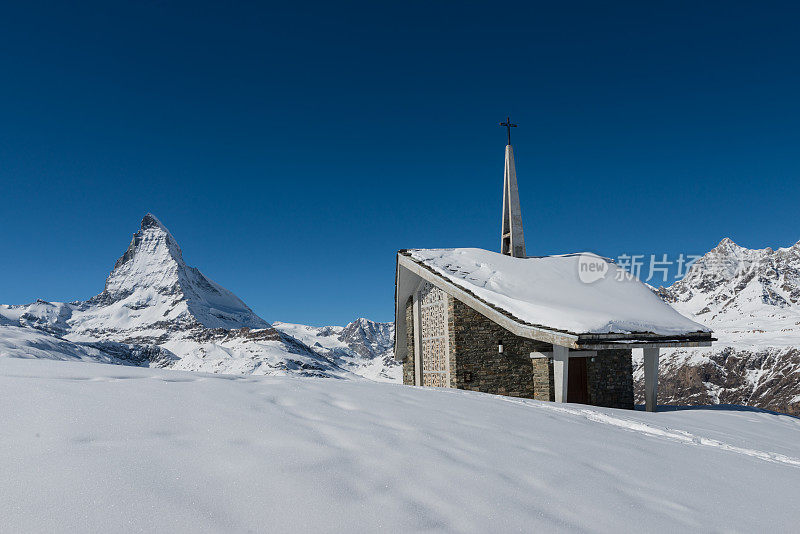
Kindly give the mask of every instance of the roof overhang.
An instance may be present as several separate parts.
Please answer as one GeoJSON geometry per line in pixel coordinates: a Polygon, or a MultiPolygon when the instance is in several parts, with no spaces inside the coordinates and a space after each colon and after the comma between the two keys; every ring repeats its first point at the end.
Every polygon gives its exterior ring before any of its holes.
{"type": "Polygon", "coordinates": [[[407,251],[401,250],[397,255],[395,290],[395,358],[401,362],[407,354],[405,304],[422,281],[426,281],[439,288],[517,336],[574,349],[596,350],[639,348],[702,347],[710,346],[714,339],[711,332],[695,332],[677,336],[665,336],[646,332],[638,333],[588,333],[582,334],[552,329],[542,325],[529,324],[500,309],[438,274],[429,267],[413,260],[407,251]]]}

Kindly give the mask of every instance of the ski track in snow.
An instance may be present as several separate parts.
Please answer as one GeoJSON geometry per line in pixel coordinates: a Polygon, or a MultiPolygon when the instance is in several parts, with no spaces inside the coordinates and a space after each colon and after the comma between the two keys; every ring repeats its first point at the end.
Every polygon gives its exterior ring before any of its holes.
{"type": "MultiPolygon", "coordinates": [[[[792,457],[780,454],[739,447],[714,439],[698,436],[686,431],[664,427],[657,427],[635,420],[612,416],[595,410],[526,402],[525,400],[506,397],[500,397],[503,401],[528,406],[536,409],[547,410],[579,416],[591,421],[655,437],[667,439],[697,446],[716,448],[760,459],[766,461],[789,465],[800,468],[800,458],[792,457]]],[[[796,422],[800,426],[800,419],[796,422]]]]}

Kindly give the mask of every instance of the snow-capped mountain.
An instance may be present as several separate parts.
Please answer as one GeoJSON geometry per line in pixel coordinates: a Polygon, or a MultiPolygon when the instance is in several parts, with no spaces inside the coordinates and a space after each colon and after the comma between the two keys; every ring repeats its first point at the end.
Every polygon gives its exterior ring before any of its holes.
{"type": "Polygon", "coordinates": [[[660,402],[699,404],[719,403],[742,404],[796,414],[800,413],[800,242],[788,248],[751,250],[740,246],[726,237],[717,246],[695,262],[685,277],[668,288],[658,288],[658,294],[683,314],[712,328],[718,340],[712,348],[663,351],[660,377],[660,402]]]}
{"type": "Polygon", "coordinates": [[[147,214],[142,221],[140,230],[136,232],[126,252],[117,261],[105,284],[103,292],[88,301],[84,307],[75,311],[71,319],[73,335],[82,334],[90,336],[148,338],[167,332],[195,328],[211,328],[234,329],[243,327],[257,329],[269,328],[269,324],[255,314],[235,295],[207,278],[197,269],[186,265],[182,257],[182,252],[173,236],[152,214],[147,214]]]}
{"type": "Polygon", "coordinates": [[[402,380],[402,367],[393,359],[394,323],[380,323],[360,318],[344,327],[336,326],[317,327],[279,322],[274,322],[273,327],[283,333],[301,341],[319,354],[334,359],[347,369],[359,375],[378,381],[398,382],[402,380]]]}
{"type": "Polygon", "coordinates": [[[232,293],[185,263],[178,243],[164,225],[152,214],[147,214],[124,254],[117,260],[100,294],[84,302],[52,303],[40,300],[29,305],[0,307],[0,355],[9,355],[66,359],[88,359],[108,363],[145,364],[178,369],[223,373],[270,374],[298,374],[307,376],[348,377],[365,369],[377,376],[394,363],[384,358],[382,326],[377,323],[367,329],[362,340],[353,342],[353,351],[345,341],[342,353],[328,354],[308,346],[299,339],[276,330],[232,293]],[[375,352],[360,349],[375,345],[375,352]]]}
{"type": "Polygon", "coordinates": [[[721,344],[731,344],[757,346],[795,345],[800,337],[800,243],[788,248],[752,250],[739,246],[727,238],[694,264],[685,277],[668,288],[661,290],[662,297],[682,313],[702,320],[714,329],[721,344]]]}

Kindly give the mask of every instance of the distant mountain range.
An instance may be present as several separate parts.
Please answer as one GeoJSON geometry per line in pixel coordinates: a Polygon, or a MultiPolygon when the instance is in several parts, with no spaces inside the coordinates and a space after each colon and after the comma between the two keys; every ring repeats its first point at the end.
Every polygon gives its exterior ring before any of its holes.
{"type": "MultiPolygon", "coordinates": [[[[63,303],[40,301],[25,305],[0,305],[0,356],[82,360],[129,365],[143,365],[217,373],[315,376],[341,378],[358,376],[381,381],[400,381],[401,369],[392,357],[394,324],[358,319],[345,326],[318,327],[278,322],[270,325],[231,292],[207,278],[198,269],[187,266],[175,238],[157,218],[149,213],[107,278],[103,292],[88,300],[63,303]]],[[[711,348],[662,350],[658,402],[666,404],[740,404],[800,415],[800,243],[787,248],[750,250],[726,238],[692,265],[685,277],[668,288],[657,288],[657,294],[683,314],[712,328],[719,339],[711,348]]],[[[637,402],[644,402],[639,351],[634,351],[637,402]]]]}
{"type": "Polygon", "coordinates": [[[380,323],[360,318],[343,327],[337,326],[318,327],[278,322],[274,322],[272,326],[283,334],[303,343],[321,356],[338,361],[343,366],[364,377],[378,381],[401,381],[401,367],[394,359],[394,323],[380,323]]]}
{"type": "Polygon", "coordinates": [[[399,380],[400,369],[391,357],[394,325],[359,319],[343,327],[310,327],[279,323],[274,327],[258,316],[235,295],[206,277],[196,268],[187,266],[175,238],[155,216],[149,214],[144,217],[127,250],[117,261],[100,294],[88,300],[69,303],[52,303],[41,300],[27,305],[0,305],[0,356],[34,357],[56,359],[76,359],[131,365],[145,365],[217,373],[287,374],[340,378],[357,375],[379,380],[399,380]]]}
{"type": "MultiPolygon", "coordinates": [[[[717,246],[695,262],[683,279],[666,288],[658,288],[657,293],[681,313],[712,328],[719,341],[710,348],[662,351],[659,393],[659,402],[673,404],[740,404],[800,415],[800,242],[788,248],[751,250],[740,246],[726,237],[717,246]]],[[[641,368],[636,371],[639,401],[643,401],[641,368]]]]}

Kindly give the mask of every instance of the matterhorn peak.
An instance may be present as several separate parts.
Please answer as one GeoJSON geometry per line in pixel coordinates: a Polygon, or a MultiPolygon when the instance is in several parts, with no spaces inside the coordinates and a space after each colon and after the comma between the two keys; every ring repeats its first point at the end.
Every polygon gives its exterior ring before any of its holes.
{"type": "MultiPolygon", "coordinates": [[[[184,265],[181,251],[175,239],[166,227],[151,213],[147,213],[141,221],[140,230],[135,233],[127,250],[117,261],[109,280],[113,277],[115,272],[136,259],[140,263],[150,263],[157,262],[163,267],[166,261],[170,261],[179,265],[184,265]]],[[[156,267],[151,265],[151,271],[156,267]]],[[[105,288],[108,288],[108,280],[105,288]]]]}
{"type": "Polygon", "coordinates": [[[135,233],[127,250],[119,259],[107,279],[104,291],[92,299],[92,303],[106,308],[109,314],[120,313],[126,316],[126,322],[138,329],[146,329],[157,323],[176,325],[199,325],[209,328],[266,328],[270,325],[255,314],[231,292],[207,278],[198,269],[185,265],[179,245],[167,228],[153,214],[149,213],[143,217],[139,230],[135,233]]]}
{"type": "Polygon", "coordinates": [[[167,231],[166,227],[164,226],[156,216],[151,213],[148,213],[143,217],[140,228],[143,230],[150,228],[159,228],[165,231],[167,231]]]}

